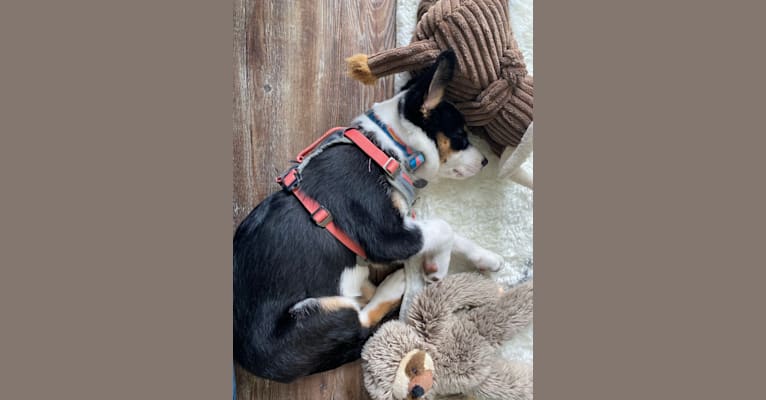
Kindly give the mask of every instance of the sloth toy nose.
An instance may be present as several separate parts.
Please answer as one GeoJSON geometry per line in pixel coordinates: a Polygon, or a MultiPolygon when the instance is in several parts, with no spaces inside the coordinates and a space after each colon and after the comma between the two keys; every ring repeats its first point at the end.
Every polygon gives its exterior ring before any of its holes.
{"type": "Polygon", "coordinates": [[[419,398],[423,396],[425,394],[425,390],[420,386],[418,385],[416,385],[412,388],[411,393],[412,398],[419,398]]]}
{"type": "Polygon", "coordinates": [[[486,166],[488,163],[488,159],[485,157],[484,157],[481,163],[482,167],[486,166]]]}

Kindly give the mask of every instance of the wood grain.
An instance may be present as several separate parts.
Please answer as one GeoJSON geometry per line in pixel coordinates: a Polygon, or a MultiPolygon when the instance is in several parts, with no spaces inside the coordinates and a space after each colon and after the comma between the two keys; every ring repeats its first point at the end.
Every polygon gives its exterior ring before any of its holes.
{"type": "MultiPolygon", "coordinates": [[[[234,9],[233,228],[237,225],[258,202],[277,189],[273,178],[289,165],[289,160],[326,130],[334,126],[343,126],[373,103],[391,97],[394,89],[393,77],[382,78],[374,87],[364,86],[346,76],[344,59],[355,53],[371,53],[395,46],[395,0],[352,0],[292,1],[235,0],[234,9]]],[[[369,399],[362,385],[360,365],[358,361],[332,371],[307,377],[288,385],[256,378],[237,366],[238,398],[243,399],[290,400],[315,399],[369,399]]]]}

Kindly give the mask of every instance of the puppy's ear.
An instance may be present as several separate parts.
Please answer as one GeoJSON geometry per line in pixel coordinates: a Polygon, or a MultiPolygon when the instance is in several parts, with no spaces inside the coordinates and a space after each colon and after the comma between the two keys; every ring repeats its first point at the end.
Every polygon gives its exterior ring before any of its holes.
{"type": "Polygon", "coordinates": [[[444,96],[447,87],[453,78],[457,60],[455,53],[451,50],[446,50],[440,54],[428,73],[431,77],[429,87],[424,97],[421,111],[426,118],[429,112],[435,108],[442,100],[444,96]]]}

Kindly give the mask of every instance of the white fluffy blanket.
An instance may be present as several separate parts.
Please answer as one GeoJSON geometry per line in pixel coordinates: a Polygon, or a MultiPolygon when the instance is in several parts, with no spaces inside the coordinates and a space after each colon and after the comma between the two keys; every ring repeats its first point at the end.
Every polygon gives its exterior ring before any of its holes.
{"type": "MultiPolygon", "coordinates": [[[[415,206],[419,219],[438,217],[447,221],[455,230],[484,247],[504,256],[506,261],[504,267],[498,272],[490,275],[500,283],[509,286],[531,276],[533,271],[532,245],[533,219],[533,190],[505,178],[498,179],[499,159],[490,152],[487,143],[474,136],[471,140],[491,161],[477,176],[465,181],[449,181],[431,182],[421,193],[415,206]]],[[[533,0],[510,0],[510,15],[515,37],[524,55],[529,73],[533,72],[533,0]]],[[[416,11],[419,0],[397,0],[397,46],[403,46],[409,43],[415,26],[416,11]]],[[[532,329],[531,325],[503,348],[503,354],[510,359],[532,362],[532,329]]],[[[420,274],[420,265],[407,265],[407,290],[403,307],[403,311],[423,284],[420,274]]],[[[531,176],[533,168],[531,149],[521,155],[525,158],[520,167],[531,176]]],[[[449,273],[467,271],[465,260],[453,259],[449,273]]],[[[401,87],[408,77],[405,73],[396,77],[397,87],[401,87]]]]}

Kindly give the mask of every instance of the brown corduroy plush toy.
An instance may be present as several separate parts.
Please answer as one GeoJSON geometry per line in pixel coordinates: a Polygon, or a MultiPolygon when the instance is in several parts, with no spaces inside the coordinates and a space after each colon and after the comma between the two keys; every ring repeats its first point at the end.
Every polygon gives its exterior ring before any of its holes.
{"type": "Polygon", "coordinates": [[[412,41],[408,46],[384,51],[372,55],[356,54],[346,60],[352,77],[366,84],[372,84],[380,77],[405,71],[416,73],[432,64],[441,51],[451,47],[458,57],[458,67],[456,75],[447,92],[447,98],[464,114],[468,125],[474,133],[481,135],[488,140],[494,152],[499,155],[505,147],[517,147],[533,119],[533,78],[527,74],[526,66],[511,29],[508,5],[508,0],[421,0],[418,10],[418,21],[412,41]]]}
{"type": "Polygon", "coordinates": [[[361,355],[365,388],[374,400],[425,400],[440,399],[444,396],[462,394],[477,400],[532,400],[532,368],[528,364],[509,361],[497,354],[499,347],[532,321],[533,283],[528,281],[505,291],[490,279],[476,273],[460,273],[448,276],[441,281],[427,287],[418,294],[407,312],[406,323],[397,320],[384,323],[364,347],[361,355]]]}

